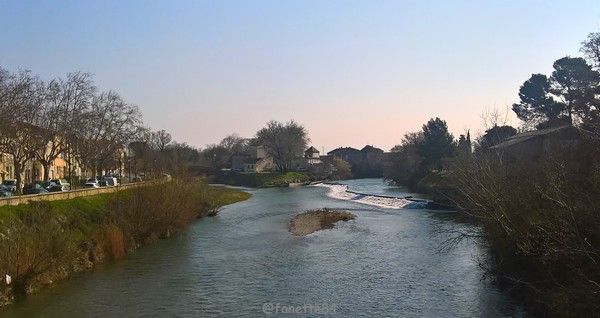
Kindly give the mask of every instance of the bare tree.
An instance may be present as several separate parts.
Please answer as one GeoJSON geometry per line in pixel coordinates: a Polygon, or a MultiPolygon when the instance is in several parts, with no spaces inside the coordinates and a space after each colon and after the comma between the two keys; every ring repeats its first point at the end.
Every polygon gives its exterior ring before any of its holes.
{"type": "Polygon", "coordinates": [[[481,113],[480,117],[484,126],[485,130],[491,129],[497,126],[504,126],[509,125],[510,120],[509,117],[511,110],[507,105],[503,111],[496,106],[493,107],[486,107],[481,113]]]}
{"type": "Polygon", "coordinates": [[[169,133],[164,130],[160,130],[152,133],[152,140],[155,147],[158,151],[163,152],[164,152],[167,147],[169,146],[172,141],[172,137],[169,133]]]}
{"type": "Polygon", "coordinates": [[[600,68],[600,32],[594,32],[589,34],[587,40],[582,42],[582,46],[580,50],[584,54],[586,58],[596,69],[600,68]]]}
{"type": "Polygon", "coordinates": [[[43,99],[44,84],[39,78],[32,76],[29,71],[21,71],[16,74],[9,74],[5,73],[2,75],[3,79],[0,108],[0,151],[8,154],[12,156],[17,182],[16,191],[20,193],[23,183],[25,166],[28,161],[32,159],[35,147],[32,142],[35,126],[34,126],[36,115],[40,110],[43,99]]]}
{"type": "Polygon", "coordinates": [[[231,158],[231,154],[228,149],[221,145],[214,144],[210,144],[203,149],[202,154],[203,164],[206,166],[210,166],[214,168],[223,168],[228,166],[230,158],[231,158]]]}
{"type": "Polygon", "coordinates": [[[82,130],[77,139],[77,152],[86,163],[96,171],[102,171],[111,160],[113,165],[117,152],[136,138],[144,129],[142,126],[141,114],[137,106],[126,104],[117,93],[111,91],[98,94],[91,100],[90,110],[81,115],[86,128],[82,130]]]}
{"type": "MultiPolygon", "coordinates": [[[[58,79],[54,80],[47,84],[45,99],[41,111],[37,117],[35,125],[39,127],[37,136],[33,141],[36,145],[36,158],[44,168],[44,179],[48,181],[49,177],[50,166],[61,153],[70,152],[69,146],[74,136],[80,135],[78,133],[86,128],[80,124],[82,116],[88,108],[95,89],[90,74],[84,73],[72,73],[68,75],[66,80],[58,79]]],[[[68,159],[70,166],[73,164],[71,156],[64,159],[68,159]]]]}
{"type": "MultiPolygon", "coordinates": [[[[44,178],[48,180],[50,167],[61,154],[65,154],[64,158],[71,169],[76,159],[84,169],[90,167],[98,171],[107,166],[111,168],[121,167],[121,155],[123,146],[136,139],[145,130],[142,126],[141,114],[137,106],[126,104],[116,92],[104,92],[97,94],[90,74],[78,72],[68,74],[66,79],[54,79],[47,83],[34,76],[28,71],[21,71],[14,75],[0,67],[0,151],[12,156],[19,191],[22,185],[25,167],[29,161],[36,160],[44,167],[44,178]]],[[[170,135],[162,131],[157,134],[158,147],[164,150],[169,145],[170,135]]],[[[74,173],[70,170],[69,175],[74,173]]]]}
{"type": "Polygon", "coordinates": [[[301,125],[292,120],[285,124],[275,121],[271,121],[267,123],[267,127],[260,130],[256,133],[257,140],[265,146],[266,151],[273,159],[278,170],[282,172],[290,171],[293,160],[301,156],[306,148],[309,141],[307,130],[301,125]]]}
{"type": "Polygon", "coordinates": [[[201,155],[201,151],[184,143],[172,142],[166,150],[164,154],[165,164],[165,168],[170,174],[180,176],[185,176],[188,172],[188,166],[199,163],[201,155]]]}
{"type": "Polygon", "coordinates": [[[236,133],[234,133],[229,135],[222,139],[219,145],[223,147],[228,150],[231,155],[244,152],[248,150],[249,143],[248,139],[241,137],[236,133]]]}
{"type": "Polygon", "coordinates": [[[167,150],[172,143],[172,136],[164,130],[160,130],[155,132],[150,131],[150,129],[145,128],[144,132],[140,134],[140,138],[139,143],[145,145],[145,147],[138,147],[138,151],[135,152],[136,158],[144,169],[144,171],[149,170],[149,172],[154,173],[164,170],[167,163],[167,150]]]}

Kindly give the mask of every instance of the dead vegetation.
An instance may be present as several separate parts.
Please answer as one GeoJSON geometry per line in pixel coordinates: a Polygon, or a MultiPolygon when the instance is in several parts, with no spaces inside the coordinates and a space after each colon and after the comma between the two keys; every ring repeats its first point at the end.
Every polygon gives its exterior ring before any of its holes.
{"type": "Polygon", "coordinates": [[[332,229],[336,222],[353,220],[357,217],[349,212],[330,210],[326,208],[320,210],[308,211],[298,215],[293,218],[290,223],[289,229],[294,235],[303,236],[325,229],[332,229]]]}
{"type": "Polygon", "coordinates": [[[236,195],[234,199],[224,197],[221,192],[236,194],[233,190],[210,189],[201,179],[187,181],[175,180],[171,182],[95,196],[69,200],[46,202],[33,202],[27,205],[0,207],[0,278],[0,306],[9,302],[15,297],[22,297],[45,285],[79,271],[93,267],[97,263],[117,260],[139,247],[164,237],[168,237],[200,217],[206,216],[220,207],[219,202],[233,203],[249,197],[236,195]],[[5,280],[6,275],[10,276],[10,284],[5,280]],[[221,199],[215,200],[213,195],[221,199]]]}
{"type": "Polygon", "coordinates": [[[492,258],[481,262],[482,266],[529,308],[543,316],[585,316],[600,312],[599,298],[600,294],[600,215],[597,210],[600,205],[600,180],[597,141],[586,140],[575,151],[556,151],[539,158],[534,162],[525,161],[507,162],[500,152],[481,152],[474,155],[471,159],[459,162],[453,168],[451,177],[454,192],[449,194],[462,212],[468,214],[482,225],[483,232],[475,238],[487,244],[492,258]]]}

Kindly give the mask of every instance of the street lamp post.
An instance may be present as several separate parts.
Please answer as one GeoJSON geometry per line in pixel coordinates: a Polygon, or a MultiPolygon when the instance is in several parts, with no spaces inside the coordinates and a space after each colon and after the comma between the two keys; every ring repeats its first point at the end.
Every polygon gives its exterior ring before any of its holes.
{"type": "Polygon", "coordinates": [[[131,174],[131,158],[129,157],[127,157],[128,169],[129,183],[133,182],[132,181],[131,174]]]}
{"type": "Polygon", "coordinates": [[[124,150],[125,151],[126,161],[126,162],[128,166],[128,173],[129,183],[133,182],[132,181],[131,174],[131,151],[128,145],[124,150]]]}

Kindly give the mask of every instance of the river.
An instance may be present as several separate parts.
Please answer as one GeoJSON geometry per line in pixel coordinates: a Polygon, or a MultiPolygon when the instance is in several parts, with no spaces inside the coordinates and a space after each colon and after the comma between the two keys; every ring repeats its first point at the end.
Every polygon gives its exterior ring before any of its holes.
{"type": "Polygon", "coordinates": [[[98,266],[94,271],[78,275],[15,304],[0,310],[1,317],[261,317],[271,313],[278,317],[292,316],[379,317],[524,317],[523,311],[512,303],[489,280],[482,280],[483,271],[475,263],[486,255],[476,244],[459,244],[452,250],[440,252],[440,248],[450,236],[445,230],[454,227],[465,229],[471,226],[452,221],[448,214],[417,208],[407,200],[371,197],[367,194],[403,197],[410,195],[417,196],[386,185],[379,178],[343,181],[349,190],[360,194],[345,193],[346,186],[315,186],[249,190],[253,195],[250,200],[224,207],[217,217],[201,219],[190,227],[170,238],[145,247],[115,263],[98,266]],[[287,229],[291,217],[306,210],[324,207],[349,211],[357,216],[356,220],[338,223],[334,229],[317,232],[305,237],[295,237],[287,229]]]}

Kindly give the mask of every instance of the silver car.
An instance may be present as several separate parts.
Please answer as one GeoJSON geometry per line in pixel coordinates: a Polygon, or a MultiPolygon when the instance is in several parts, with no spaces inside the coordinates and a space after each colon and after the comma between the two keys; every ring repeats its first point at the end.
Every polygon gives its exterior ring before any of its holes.
{"type": "Polygon", "coordinates": [[[14,193],[16,189],[17,180],[15,179],[5,179],[2,183],[5,187],[6,188],[10,191],[14,193]]]}
{"type": "Polygon", "coordinates": [[[4,184],[0,184],[0,198],[5,197],[11,197],[13,194],[13,192],[7,188],[4,184]]]}

